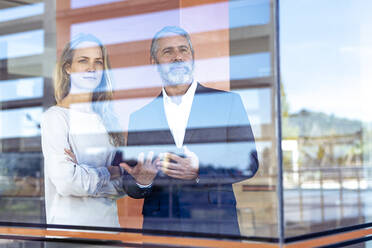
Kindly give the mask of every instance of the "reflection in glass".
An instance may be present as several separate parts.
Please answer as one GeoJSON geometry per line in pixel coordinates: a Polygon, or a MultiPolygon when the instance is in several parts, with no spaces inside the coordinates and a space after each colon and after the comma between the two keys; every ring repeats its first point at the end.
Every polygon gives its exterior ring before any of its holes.
{"type": "Polygon", "coordinates": [[[25,56],[35,55],[40,54],[44,52],[44,30],[34,30],[30,31],[26,31],[24,32],[5,35],[0,36],[0,59],[7,59],[25,56]]]}
{"type": "Polygon", "coordinates": [[[269,24],[270,20],[270,0],[253,0],[248,1],[242,0],[234,0],[229,2],[229,22],[230,28],[236,28],[244,26],[249,26],[269,24]]]}
{"type": "Polygon", "coordinates": [[[40,121],[41,117],[42,109],[41,107],[34,107],[30,108],[23,108],[7,110],[2,110],[0,113],[0,138],[16,138],[37,136],[40,135],[40,121]]]}
{"type": "MultiPolygon", "coordinates": [[[[274,77],[272,68],[275,59],[274,40],[273,6],[269,0],[225,1],[206,4],[196,1],[175,1],[174,8],[151,1],[128,0],[124,1],[85,1],[74,0],[55,5],[48,1],[48,15],[43,20],[43,29],[14,34],[11,27],[0,43],[0,54],[9,76],[2,78],[4,91],[10,93],[2,95],[4,101],[16,102],[8,108],[16,109],[24,104],[41,105],[45,107],[52,105],[51,72],[42,53],[59,54],[63,50],[62,45],[78,33],[92,33],[101,38],[110,56],[115,80],[115,109],[119,115],[120,124],[134,131],[129,122],[135,120],[137,111],[153,101],[160,90],[162,79],[155,65],[150,65],[150,43],[156,31],[167,25],[179,25],[190,32],[195,51],[195,80],[200,90],[202,86],[216,93],[198,93],[193,105],[205,111],[192,110],[190,117],[190,126],[185,138],[188,149],[198,155],[201,171],[200,186],[190,187],[191,181],[169,180],[160,173],[160,182],[168,184],[152,203],[144,205],[145,212],[151,212],[156,221],[157,213],[168,217],[154,224],[155,229],[169,229],[180,220],[179,215],[183,214],[184,228],[172,230],[181,232],[210,233],[213,237],[217,234],[240,234],[244,236],[277,237],[276,168],[275,146],[274,77]],[[12,80],[30,75],[25,68],[39,78],[41,71],[45,77],[36,84],[45,89],[27,95],[29,83],[12,80]],[[251,163],[256,148],[261,168],[256,172],[251,163]],[[52,8],[56,7],[56,28],[48,22],[54,19],[52,8]],[[234,224],[232,229],[222,224],[229,224],[230,216],[234,214],[234,224]],[[157,199],[167,211],[158,211],[157,199]],[[185,198],[175,196],[174,191],[185,193],[185,198]],[[227,114],[235,111],[246,113],[238,116],[227,114]],[[46,92],[41,104],[40,92],[46,92]],[[250,135],[244,135],[249,125],[250,135]],[[215,89],[229,91],[224,93],[215,89]]],[[[30,147],[28,142],[33,142],[33,151],[40,156],[39,130],[32,139],[26,138],[3,139],[4,163],[13,163],[1,172],[6,179],[2,180],[3,195],[16,194],[10,191],[20,180],[31,187],[16,186],[18,194],[6,203],[8,218],[0,216],[4,219],[34,221],[45,217],[43,198],[39,198],[38,185],[42,185],[44,177],[41,158],[31,158],[30,152],[23,152],[30,147]],[[23,201],[24,216],[14,209],[19,207],[28,190],[35,192],[35,203],[23,201]],[[34,160],[32,170],[41,174],[21,174],[23,159],[34,160]]],[[[140,152],[154,151],[155,155],[165,152],[172,152],[185,156],[186,151],[173,145],[172,135],[168,129],[166,137],[145,140],[146,144],[133,144],[120,147],[125,159],[137,159],[140,152]]],[[[117,201],[119,222],[121,227],[148,228],[148,222],[143,225],[141,212],[144,202],[126,197],[117,201]]],[[[164,125],[157,125],[158,119],[154,117],[149,121],[134,125],[140,129],[142,125],[149,125],[136,133],[145,135],[164,131],[164,125]]],[[[30,123],[39,124],[40,116],[30,115],[27,119],[30,123]]],[[[75,128],[81,120],[74,114],[70,123],[75,128]]],[[[86,125],[77,131],[89,131],[93,125],[86,125]]],[[[163,117],[162,124],[168,125],[167,119],[163,117]]],[[[148,116],[154,116],[158,111],[152,111],[148,116]]],[[[110,131],[119,129],[105,127],[110,131]]],[[[73,106],[84,108],[83,104],[73,106]]],[[[13,128],[7,126],[4,131],[13,128]]],[[[98,152],[92,148],[91,153],[98,152]]]]}
{"type": "Polygon", "coordinates": [[[40,15],[44,13],[44,3],[40,2],[42,3],[29,4],[22,6],[0,9],[0,22],[12,21],[13,20],[29,17],[37,15],[40,15]]]}
{"type": "Polygon", "coordinates": [[[266,77],[271,75],[270,62],[271,62],[270,53],[266,52],[267,53],[249,54],[242,55],[236,56],[230,56],[230,67],[231,67],[230,71],[231,79],[238,79],[253,78],[266,77]]]}
{"type": "MultiPolygon", "coordinates": [[[[223,82],[230,79],[235,80],[267,77],[271,75],[270,62],[271,64],[271,57],[269,53],[259,53],[255,54],[246,54],[227,57],[221,57],[195,60],[195,75],[200,82],[223,82]],[[210,68],[214,68],[214,70],[210,70],[210,68]]],[[[149,88],[154,87],[159,87],[160,85],[159,81],[161,80],[155,66],[154,65],[134,66],[122,68],[115,68],[111,70],[115,79],[125,78],[129,81],[125,83],[118,79],[114,87],[116,90],[149,88]]]]}
{"type": "Polygon", "coordinates": [[[43,94],[43,78],[37,77],[39,78],[27,78],[12,80],[4,80],[0,81],[0,101],[22,100],[41,97],[43,94]]]}
{"type": "Polygon", "coordinates": [[[167,25],[181,25],[187,27],[190,33],[197,33],[224,30],[229,28],[240,28],[250,26],[261,25],[269,23],[270,19],[270,2],[266,0],[260,0],[253,3],[250,1],[234,1],[209,4],[205,4],[179,9],[168,10],[130,16],[78,23],[72,25],[71,30],[71,35],[73,36],[79,33],[92,33],[98,37],[102,37],[103,44],[113,44],[138,41],[143,40],[151,40],[156,31],[167,25]],[[197,25],[193,25],[197,14],[198,20],[197,25]],[[230,20],[230,27],[228,22],[225,20],[230,20]],[[116,35],[124,33],[126,35],[116,35]],[[105,27],[112,27],[109,29],[105,27]]]}
{"type": "Polygon", "coordinates": [[[127,0],[89,0],[91,1],[83,0],[69,0],[71,5],[72,10],[73,9],[78,8],[82,8],[95,6],[105,4],[113,3],[118,2],[122,2],[127,0]]]}
{"type": "Polygon", "coordinates": [[[371,162],[369,158],[371,151],[370,108],[370,77],[364,73],[370,71],[370,67],[363,69],[362,63],[368,54],[360,51],[370,49],[370,43],[363,44],[361,37],[369,37],[369,31],[361,32],[361,26],[372,24],[369,13],[371,5],[368,1],[355,2],[339,1],[335,4],[323,1],[281,1],[281,11],[286,14],[281,15],[281,64],[283,89],[282,93],[283,139],[282,144],[283,152],[284,180],[285,232],[287,237],[323,231],[336,228],[366,223],[371,221],[370,200],[371,162]],[[314,20],[313,11],[318,13],[314,20]]]}

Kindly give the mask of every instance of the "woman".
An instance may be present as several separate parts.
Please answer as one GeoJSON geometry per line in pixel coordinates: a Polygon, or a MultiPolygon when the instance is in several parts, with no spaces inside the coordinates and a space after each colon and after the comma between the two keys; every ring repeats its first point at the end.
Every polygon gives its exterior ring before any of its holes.
{"type": "Polygon", "coordinates": [[[123,135],[111,131],[118,131],[117,121],[110,108],[110,102],[112,98],[111,80],[109,74],[109,62],[105,48],[97,38],[91,35],[82,34],[77,37],[67,44],[56,67],[54,80],[56,105],[48,109],[43,115],[41,126],[45,173],[45,196],[47,224],[56,224],[119,227],[116,202],[117,198],[125,195],[120,176],[120,167],[111,165],[115,152],[115,147],[125,144],[123,135]]]}

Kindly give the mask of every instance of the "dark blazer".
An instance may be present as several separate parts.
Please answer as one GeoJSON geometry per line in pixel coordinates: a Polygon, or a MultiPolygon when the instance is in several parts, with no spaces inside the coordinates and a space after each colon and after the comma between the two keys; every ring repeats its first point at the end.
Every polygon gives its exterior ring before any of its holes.
{"type": "MultiPolygon", "coordinates": [[[[240,235],[236,211],[236,202],[232,187],[233,183],[252,177],[258,169],[257,154],[253,135],[247,115],[239,95],[234,93],[211,89],[198,84],[192,105],[184,140],[184,144],[199,157],[199,183],[194,180],[182,180],[171,178],[159,172],[153,183],[151,191],[146,193],[144,197],[143,215],[144,219],[143,228],[149,230],[163,230],[168,231],[205,233],[229,235],[240,235]]],[[[165,113],[162,94],[150,103],[131,115],[129,124],[128,143],[128,149],[135,146],[138,151],[173,152],[181,154],[182,150],[175,148],[173,137],[169,129],[165,113]]]]}

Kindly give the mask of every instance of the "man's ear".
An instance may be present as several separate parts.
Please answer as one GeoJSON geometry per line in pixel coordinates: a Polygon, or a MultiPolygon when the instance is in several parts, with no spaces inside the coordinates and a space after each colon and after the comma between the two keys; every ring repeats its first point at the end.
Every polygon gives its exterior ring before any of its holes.
{"type": "Polygon", "coordinates": [[[150,62],[152,65],[156,64],[156,59],[155,61],[154,57],[151,56],[150,61],[150,62]]]}

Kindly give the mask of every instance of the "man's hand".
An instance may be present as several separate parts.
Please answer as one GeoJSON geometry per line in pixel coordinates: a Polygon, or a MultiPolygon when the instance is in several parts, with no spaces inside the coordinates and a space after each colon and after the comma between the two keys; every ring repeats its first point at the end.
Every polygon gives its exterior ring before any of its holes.
{"type": "Polygon", "coordinates": [[[162,160],[157,163],[160,169],[167,175],[174,178],[188,180],[192,180],[198,178],[199,168],[199,160],[196,154],[192,152],[184,145],[184,154],[187,156],[184,158],[172,153],[166,153],[162,155],[162,160]]]}
{"type": "Polygon", "coordinates": [[[108,166],[107,168],[110,174],[110,180],[116,179],[121,177],[121,170],[119,166],[108,166]]]}
{"type": "Polygon", "coordinates": [[[126,170],[136,181],[138,183],[142,185],[148,185],[152,183],[158,171],[156,164],[159,160],[159,158],[152,162],[154,153],[152,151],[148,153],[148,155],[146,161],[144,161],[144,153],[140,153],[138,156],[138,161],[135,167],[130,167],[128,164],[124,163],[120,163],[120,166],[126,170]]]}

